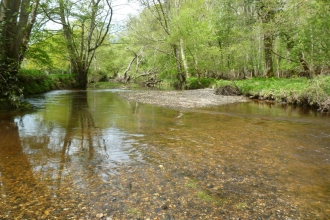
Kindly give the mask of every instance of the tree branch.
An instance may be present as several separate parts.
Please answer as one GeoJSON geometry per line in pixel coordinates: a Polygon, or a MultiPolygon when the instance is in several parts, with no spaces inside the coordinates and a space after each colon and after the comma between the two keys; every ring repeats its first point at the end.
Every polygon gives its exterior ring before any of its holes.
{"type": "Polygon", "coordinates": [[[277,53],[271,49],[270,50],[271,52],[276,55],[280,57],[281,58],[288,60],[295,63],[300,63],[300,61],[292,60],[294,59],[287,58],[277,53]]]}

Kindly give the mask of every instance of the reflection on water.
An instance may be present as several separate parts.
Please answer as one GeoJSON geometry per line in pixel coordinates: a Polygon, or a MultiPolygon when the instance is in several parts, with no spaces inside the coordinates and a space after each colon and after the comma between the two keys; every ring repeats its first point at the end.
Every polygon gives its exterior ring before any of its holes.
{"type": "Polygon", "coordinates": [[[266,103],[241,103],[208,108],[181,111],[157,107],[126,101],[117,97],[114,90],[90,91],[55,91],[29,100],[39,107],[37,112],[16,116],[0,113],[0,219],[97,219],[109,217],[116,219],[149,218],[164,219],[192,219],[196,218],[213,219],[298,219],[330,219],[330,181],[329,177],[330,165],[330,120],[328,116],[319,114],[315,111],[266,103]]]}

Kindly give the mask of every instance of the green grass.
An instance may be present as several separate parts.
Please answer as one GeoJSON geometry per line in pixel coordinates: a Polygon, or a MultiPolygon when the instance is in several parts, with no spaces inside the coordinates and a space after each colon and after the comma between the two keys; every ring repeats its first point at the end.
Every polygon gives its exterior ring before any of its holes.
{"type": "Polygon", "coordinates": [[[135,208],[131,209],[130,210],[129,208],[128,213],[135,215],[141,215],[142,213],[140,211],[135,208]]]}
{"type": "Polygon", "coordinates": [[[189,179],[189,182],[185,184],[186,187],[191,188],[197,188],[198,186],[198,182],[195,180],[191,179],[190,181],[189,179]]]}
{"type": "Polygon", "coordinates": [[[301,104],[313,106],[316,106],[330,98],[330,76],[320,76],[312,79],[304,78],[254,78],[243,80],[233,80],[235,81],[222,80],[216,81],[214,86],[218,88],[219,87],[227,85],[232,85],[234,84],[239,87],[243,94],[247,96],[262,97],[265,99],[280,101],[284,101],[291,104],[301,104]]]}
{"type": "Polygon", "coordinates": [[[198,194],[197,194],[200,199],[207,201],[214,201],[214,200],[211,195],[210,196],[207,192],[203,191],[199,191],[198,194]]]}
{"type": "Polygon", "coordinates": [[[198,89],[205,88],[209,87],[215,83],[216,83],[216,79],[212,78],[200,78],[200,83],[198,82],[198,78],[194,77],[190,77],[192,78],[187,79],[187,81],[185,85],[185,89],[191,90],[194,89],[198,89]]]}

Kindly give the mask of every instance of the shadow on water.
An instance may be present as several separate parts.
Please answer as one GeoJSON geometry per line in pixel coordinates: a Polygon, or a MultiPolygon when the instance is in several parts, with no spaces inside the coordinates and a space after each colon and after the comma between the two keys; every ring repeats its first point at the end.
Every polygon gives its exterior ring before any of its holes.
{"type": "Polygon", "coordinates": [[[106,183],[116,171],[116,166],[134,158],[138,159],[139,155],[132,150],[129,135],[117,128],[115,124],[111,124],[111,115],[103,117],[98,117],[98,106],[90,107],[88,101],[94,99],[93,93],[89,98],[86,91],[80,91],[68,92],[60,91],[47,94],[45,103],[35,98],[31,101],[41,109],[35,113],[16,117],[2,116],[1,120],[0,145],[1,149],[0,158],[0,186],[1,194],[0,219],[15,219],[44,218],[52,216],[59,216],[63,218],[81,216],[85,213],[95,214],[92,207],[98,207],[97,196],[102,193],[102,189],[106,187],[106,183]],[[76,209],[77,205],[82,207],[76,209]]]}
{"type": "MultiPolygon", "coordinates": [[[[45,188],[39,185],[37,180],[33,174],[33,166],[31,166],[28,156],[24,151],[19,139],[19,129],[12,116],[8,115],[2,115],[0,118],[0,162],[0,201],[0,213],[13,212],[22,208],[26,204],[30,202],[28,201],[34,200],[34,196],[39,195],[37,196],[43,195],[45,188]],[[23,204],[23,206],[18,205],[23,204]]],[[[3,218],[6,216],[0,216],[3,218]]]]}
{"type": "Polygon", "coordinates": [[[109,217],[116,219],[154,218],[159,219],[298,219],[330,219],[330,181],[328,177],[330,170],[330,118],[311,110],[265,103],[242,103],[190,110],[174,110],[126,101],[116,96],[115,90],[96,90],[92,91],[55,91],[29,100],[39,106],[36,112],[14,117],[0,113],[0,219],[70,219],[105,219],[109,217]]]}

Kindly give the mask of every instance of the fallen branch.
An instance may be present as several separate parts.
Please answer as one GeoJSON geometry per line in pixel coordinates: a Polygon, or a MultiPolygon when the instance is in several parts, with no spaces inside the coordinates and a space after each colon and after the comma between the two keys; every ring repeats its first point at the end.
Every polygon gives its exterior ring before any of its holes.
{"type": "Polygon", "coordinates": [[[161,80],[156,80],[154,81],[147,81],[145,84],[146,87],[149,87],[154,86],[159,83],[163,81],[161,80]]]}

